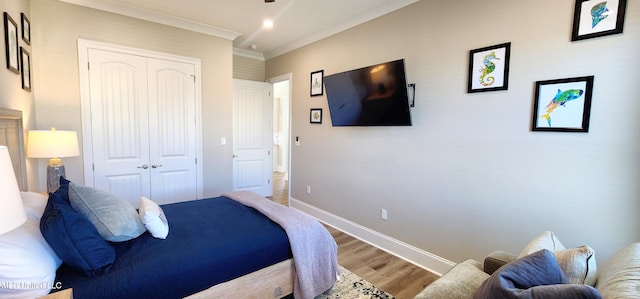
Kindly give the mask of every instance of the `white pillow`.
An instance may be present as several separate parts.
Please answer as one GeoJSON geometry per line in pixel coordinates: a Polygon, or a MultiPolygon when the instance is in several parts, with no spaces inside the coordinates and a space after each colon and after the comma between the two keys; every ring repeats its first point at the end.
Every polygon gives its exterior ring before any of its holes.
{"type": "Polygon", "coordinates": [[[140,202],[139,213],[141,221],[153,237],[161,239],[166,239],[168,234],[169,230],[168,222],[164,213],[160,206],[154,202],[144,196],[140,198],[140,202]]]}
{"type": "Polygon", "coordinates": [[[42,236],[39,227],[39,220],[37,221],[28,216],[26,222],[18,228],[4,234],[0,235],[0,298],[35,298],[48,294],[54,285],[55,276],[57,268],[61,265],[61,261],[42,236]]]}
{"type": "Polygon", "coordinates": [[[47,196],[43,194],[34,192],[21,192],[21,195],[26,214],[28,218],[39,222],[44,211],[48,200],[47,196]]]}
{"type": "Polygon", "coordinates": [[[521,258],[530,254],[538,251],[543,249],[547,249],[554,252],[566,249],[564,245],[558,239],[552,231],[546,231],[541,234],[528,243],[518,257],[521,258]]]}

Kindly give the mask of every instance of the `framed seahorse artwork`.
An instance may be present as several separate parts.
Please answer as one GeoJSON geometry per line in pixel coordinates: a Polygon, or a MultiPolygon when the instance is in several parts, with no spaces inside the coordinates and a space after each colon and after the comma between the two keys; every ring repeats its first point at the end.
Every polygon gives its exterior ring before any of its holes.
{"type": "Polygon", "coordinates": [[[588,132],[594,76],[586,76],[571,78],[540,81],[536,82],[535,97],[532,120],[532,131],[580,132],[588,132]]]}
{"type": "Polygon", "coordinates": [[[468,93],[504,90],[508,89],[510,50],[511,42],[472,50],[471,49],[469,58],[468,89],[468,93]]]}
{"type": "Polygon", "coordinates": [[[572,41],[574,41],[615,34],[622,33],[623,29],[627,0],[576,0],[572,36],[572,41]]]}

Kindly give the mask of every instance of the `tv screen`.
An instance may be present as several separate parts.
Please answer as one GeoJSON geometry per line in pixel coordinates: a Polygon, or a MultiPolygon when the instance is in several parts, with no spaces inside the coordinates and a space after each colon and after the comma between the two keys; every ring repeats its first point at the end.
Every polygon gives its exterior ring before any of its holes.
{"type": "Polygon", "coordinates": [[[389,62],[335,74],[324,77],[324,82],[332,124],[334,126],[411,126],[407,86],[405,75],[404,59],[389,62]]]}

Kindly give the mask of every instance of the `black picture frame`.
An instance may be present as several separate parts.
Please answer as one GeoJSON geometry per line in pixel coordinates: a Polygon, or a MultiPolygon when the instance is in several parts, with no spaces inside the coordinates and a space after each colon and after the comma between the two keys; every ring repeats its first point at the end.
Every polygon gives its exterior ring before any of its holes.
{"type": "Polygon", "coordinates": [[[609,35],[623,33],[624,21],[627,3],[627,0],[609,0],[605,1],[599,0],[576,0],[574,12],[573,28],[572,33],[572,41],[576,41],[609,35]]]}
{"type": "Polygon", "coordinates": [[[311,109],[310,110],[310,123],[315,124],[321,124],[322,122],[322,108],[313,108],[311,109]]]}
{"type": "Polygon", "coordinates": [[[310,77],[310,96],[322,96],[324,91],[323,84],[323,77],[324,71],[320,70],[318,71],[311,72],[310,77]]]}
{"type": "Polygon", "coordinates": [[[532,131],[571,132],[588,132],[589,128],[590,112],[594,80],[594,76],[579,77],[540,81],[536,81],[532,121],[532,131]]]}
{"type": "Polygon", "coordinates": [[[9,70],[16,73],[19,73],[19,57],[18,34],[18,27],[16,23],[7,12],[4,12],[5,43],[6,49],[6,65],[9,70]]]}
{"type": "Polygon", "coordinates": [[[30,21],[27,16],[23,13],[21,13],[22,34],[22,40],[28,45],[30,45],[31,39],[30,21]]]}
{"type": "Polygon", "coordinates": [[[21,47],[20,48],[20,53],[22,69],[22,73],[21,77],[22,81],[22,88],[28,91],[31,91],[31,67],[30,54],[25,48],[21,47]]]}
{"type": "Polygon", "coordinates": [[[469,56],[468,83],[468,93],[495,91],[504,90],[508,90],[511,42],[475,49],[470,51],[469,56]]]}

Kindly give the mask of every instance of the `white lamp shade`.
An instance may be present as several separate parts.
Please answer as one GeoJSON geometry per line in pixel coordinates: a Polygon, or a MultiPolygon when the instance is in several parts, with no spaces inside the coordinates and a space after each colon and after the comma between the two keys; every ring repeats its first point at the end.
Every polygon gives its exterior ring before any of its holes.
{"type": "Polygon", "coordinates": [[[0,234],[3,234],[16,228],[23,224],[26,220],[26,216],[19,188],[17,182],[8,150],[7,146],[0,146],[0,190],[2,190],[2,196],[0,196],[0,234]]]}
{"type": "Polygon", "coordinates": [[[75,131],[59,131],[53,128],[50,130],[32,130],[28,132],[27,157],[34,158],[58,158],[79,156],[79,151],[77,135],[75,131]]]}

